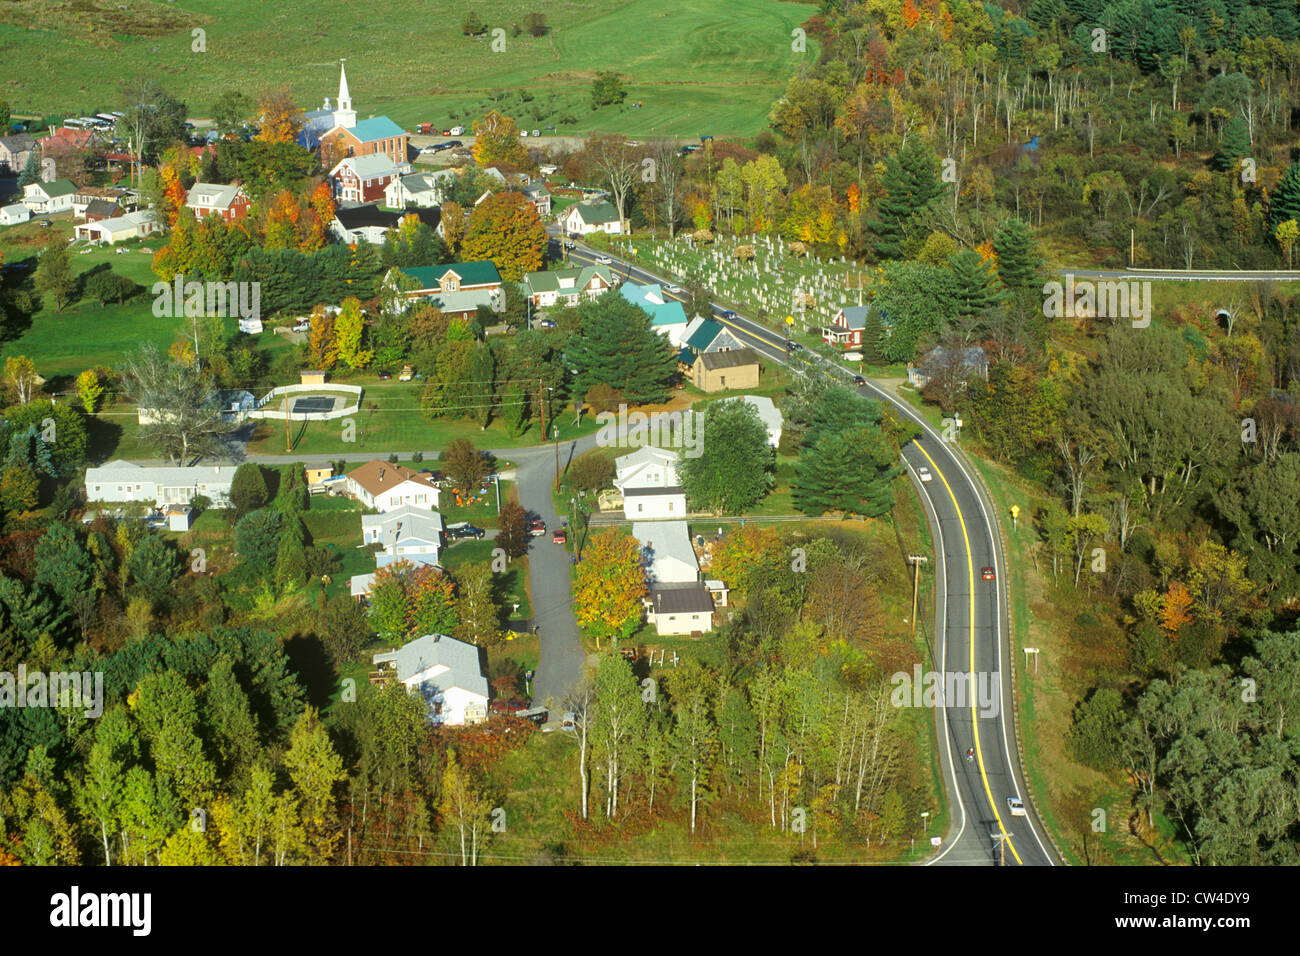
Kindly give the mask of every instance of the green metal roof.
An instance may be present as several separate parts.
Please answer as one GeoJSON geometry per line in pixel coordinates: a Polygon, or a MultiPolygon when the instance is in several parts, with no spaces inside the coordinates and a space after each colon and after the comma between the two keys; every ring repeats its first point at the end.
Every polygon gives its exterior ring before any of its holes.
{"type": "Polygon", "coordinates": [[[699,351],[705,350],[723,330],[723,326],[719,323],[711,320],[705,320],[685,344],[690,348],[699,351]]]}
{"type": "Polygon", "coordinates": [[[433,266],[400,268],[399,271],[415,280],[421,289],[440,288],[443,279],[449,272],[453,272],[459,277],[461,286],[500,284],[501,278],[496,266],[491,260],[490,261],[464,262],[433,266]]]}

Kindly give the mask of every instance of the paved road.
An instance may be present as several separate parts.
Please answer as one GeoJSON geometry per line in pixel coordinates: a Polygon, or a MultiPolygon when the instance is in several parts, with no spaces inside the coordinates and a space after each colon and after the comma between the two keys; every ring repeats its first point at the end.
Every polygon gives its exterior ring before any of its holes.
{"type": "MultiPolygon", "coordinates": [[[[941,762],[954,812],[953,825],[942,849],[929,862],[973,865],[997,863],[1050,865],[1058,862],[1023,784],[1023,769],[1016,754],[1004,558],[995,513],[963,454],[943,438],[900,397],[869,382],[862,390],[888,402],[922,429],[922,435],[903,449],[903,457],[925,504],[937,553],[929,557],[936,565],[935,665],[948,687],[951,675],[985,675],[985,686],[998,689],[996,707],[970,693],[936,710],[941,762]],[[1012,816],[1006,801],[1013,796],[1025,802],[1027,816],[1012,816]],[[983,581],[981,568],[994,567],[995,581],[983,581]],[[918,480],[921,466],[931,471],[931,481],[918,480]],[[963,754],[972,747],[976,758],[968,762],[963,754]]],[[[850,373],[842,366],[807,351],[787,353],[783,336],[741,315],[730,314],[713,303],[712,314],[764,357],[799,368],[815,363],[849,381],[850,373]]],[[[615,259],[613,266],[618,275],[642,283],[668,284],[670,280],[615,259]]],[[[599,254],[579,244],[569,254],[576,262],[591,263],[599,254]]]]}

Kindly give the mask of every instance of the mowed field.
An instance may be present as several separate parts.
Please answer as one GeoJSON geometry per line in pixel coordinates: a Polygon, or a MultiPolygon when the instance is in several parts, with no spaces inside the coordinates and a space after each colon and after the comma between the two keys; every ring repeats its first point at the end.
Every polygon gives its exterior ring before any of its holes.
{"type": "Polygon", "coordinates": [[[352,98],[360,118],[385,113],[408,129],[422,121],[466,125],[495,105],[519,114],[520,126],[555,126],[557,134],[595,131],[653,136],[754,135],[766,127],[769,110],[791,75],[818,55],[812,40],[804,54],[792,51],[792,31],[817,11],[816,5],[775,0],[622,0],[555,0],[545,3],[487,1],[469,6],[448,0],[393,0],[363,5],[349,0],[318,0],[308,6],[289,0],[12,0],[0,4],[0,59],[5,65],[0,94],[16,113],[73,115],[118,108],[121,80],[145,72],[189,105],[191,116],[204,117],[217,96],[232,88],[253,95],[269,87],[284,86],[311,109],[337,93],[338,59],[346,56],[352,98]],[[603,70],[622,75],[628,98],[622,105],[590,109],[591,78],[603,70]],[[470,8],[491,28],[505,29],[505,52],[493,52],[491,35],[464,37],[460,25],[470,8]],[[541,38],[509,35],[530,11],[545,13],[550,32],[541,38]],[[194,52],[194,29],[202,30],[203,52],[194,52]]]}

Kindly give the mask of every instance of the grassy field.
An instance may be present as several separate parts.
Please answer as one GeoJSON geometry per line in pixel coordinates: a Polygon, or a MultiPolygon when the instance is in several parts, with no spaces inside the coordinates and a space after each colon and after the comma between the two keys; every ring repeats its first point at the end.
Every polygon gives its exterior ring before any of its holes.
{"type": "Polygon", "coordinates": [[[351,93],[360,118],[385,113],[407,128],[423,120],[466,124],[495,106],[507,107],[529,126],[554,126],[560,135],[599,131],[653,135],[754,135],[766,126],[768,111],[800,64],[816,62],[817,45],[810,40],[804,53],[793,52],[791,31],[817,11],[816,5],[765,0],[680,0],[669,7],[649,0],[565,0],[532,6],[493,0],[472,7],[489,29],[504,29],[505,51],[493,52],[492,36],[464,37],[460,26],[469,8],[446,0],[391,0],[383,4],[359,5],[342,0],[319,0],[309,11],[288,0],[131,0],[127,3],[104,0],[16,0],[0,5],[0,43],[9,79],[4,93],[16,112],[78,114],[121,108],[118,86],[134,70],[152,76],[202,117],[222,92],[235,88],[253,96],[265,88],[285,86],[309,109],[337,93],[339,56],[347,56],[351,93]],[[602,70],[622,74],[627,97],[621,106],[590,110],[591,79],[602,70]],[[550,31],[544,36],[510,35],[531,9],[545,13],[550,31]]]}

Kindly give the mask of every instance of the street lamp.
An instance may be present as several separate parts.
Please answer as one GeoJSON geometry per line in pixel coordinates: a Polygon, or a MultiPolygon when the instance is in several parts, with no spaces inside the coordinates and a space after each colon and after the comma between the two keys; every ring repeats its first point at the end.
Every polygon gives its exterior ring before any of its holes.
{"type": "Polygon", "coordinates": [[[931,812],[927,811],[922,811],[921,815],[923,819],[923,833],[928,832],[928,818],[931,812]]]}

